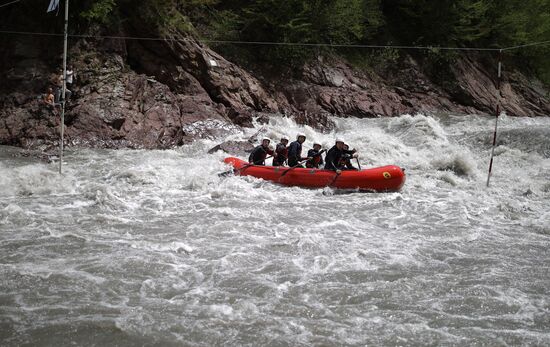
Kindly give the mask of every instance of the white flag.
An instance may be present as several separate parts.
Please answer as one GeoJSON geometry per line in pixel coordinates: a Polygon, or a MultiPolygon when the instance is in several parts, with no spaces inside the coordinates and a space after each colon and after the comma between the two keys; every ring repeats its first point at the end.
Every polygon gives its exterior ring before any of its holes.
{"type": "Polygon", "coordinates": [[[51,0],[47,11],[48,13],[53,11],[57,9],[59,5],[59,0],[51,0]]]}

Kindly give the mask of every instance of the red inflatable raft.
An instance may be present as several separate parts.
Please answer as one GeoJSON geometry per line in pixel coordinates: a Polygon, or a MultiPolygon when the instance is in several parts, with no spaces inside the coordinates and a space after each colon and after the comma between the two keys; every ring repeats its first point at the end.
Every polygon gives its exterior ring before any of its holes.
{"type": "Polygon", "coordinates": [[[295,168],[287,172],[288,167],[281,167],[250,165],[246,162],[238,158],[232,157],[227,157],[224,162],[233,166],[237,175],[246,176],[251,176],[262,179],[285,185],[315,188],[331,187],[339,189],[355,189],[380,192],[383,191],[398,191],[404,185],[406,177],[403,171],[400,167],[392,165],[358,171],[356,170],[342,171],[339,175],[334,171],[321,169],[295,168]]]}

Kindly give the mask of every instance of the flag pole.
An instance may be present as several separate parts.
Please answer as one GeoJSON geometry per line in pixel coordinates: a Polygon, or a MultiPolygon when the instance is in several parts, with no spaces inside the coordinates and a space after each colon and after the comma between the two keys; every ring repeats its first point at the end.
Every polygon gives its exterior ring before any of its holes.
{"type": "Polygon", "coordinates": [[[67,52],[68,30],[68,22],[69,4],[69,0],[65,0],[65,5],[64,31],[64,38],[63,61],[63,77],[62,90],[61,109],[60,132],[59,165],[59,172],[61,175],[62,171],[63,154],[64,148],[63,149],[64,140],[64,121],[65,115],[66,93],[67,65],[67,52]]]}
{"type": "Polygon", "coordinates": [[[502,66],[501,60],[502,56],[502,48],[498,55],[498,63],[497,94],[498,92],[497,98],[497,102],[495,116],[495,126],[493,136],[493,141],[490,160],[489,168],[486,186],[489,187],[492,170],[493,162],[497,136],[498,120],[500,113],[501,94],[500,93],[501,78],[502,66]]]}

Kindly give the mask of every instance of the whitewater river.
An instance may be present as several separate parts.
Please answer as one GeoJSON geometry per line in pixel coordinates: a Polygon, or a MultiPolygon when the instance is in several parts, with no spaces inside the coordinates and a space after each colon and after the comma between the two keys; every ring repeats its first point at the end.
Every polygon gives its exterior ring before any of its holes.
{"type": "MultiPolygon", "coordinates": [[[[394,163],[407,169],[408,179],[401,193],[346,193],[283,187],[256,179],[239,177],[219,178],[216,174],[225,170],[222,153],[207,156],[205,152],[220,140],[206,140],[174,150],[154,151],[68,149],[64,175],[57,175],[57,163],[47,164],[32,158],[13,157],[20,150],[0,146],[0,346],[111,346],[465,346],[550,346],[550,118],[502,118],[491,187],[485,187],[494,119],[485,116],[433,117],[419,115],[387,119],[340,119],[335,133],[323,134],[281,118],[272,119],[265,134],[275,140],[284,134],[293,137],[299,132],[307,134],[306,149],[316,140],[329,147],[337,134],[361,152],[363,168],[394,163]]],[[[250,136],[259,128],[232,135],[235,139],[250,136]]]]}

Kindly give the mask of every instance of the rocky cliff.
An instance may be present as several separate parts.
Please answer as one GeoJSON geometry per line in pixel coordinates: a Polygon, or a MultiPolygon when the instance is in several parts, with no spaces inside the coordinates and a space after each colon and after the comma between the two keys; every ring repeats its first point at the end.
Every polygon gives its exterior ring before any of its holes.
{"type": "MultiPolygon", "coordinates": [[[[174,31],[166,34],[166,41],[105,39],[99,40],[82,38],[72,43],[69,56],[77,76],[73,96],[68,102],[65,122],[67,145],[99,147],[164,148],[180,145],[200,137],[218,137],[240,126],[251,126],[252,117],[278,113],[296,118],[299,122],[323,129],[330,129],[333,125],[330,116],[376,117],[421,112],[492,113],[499,99],[505,112],[515,116],[550,116],[548,92],[539,84],[516,71],[506,71],[499,93],[496,86],[494,66],[491,61],[475,55],[462,55],[450,69],[453,82],[451,87],[434,82],[433,76],[428,76],[414,57],[407,55],[391,73],[382,74],[357,68],[342,58],[320,56],[292,74],[263,73],[258,67],[253,71],[233,63],[192,37],[174,31]]],[[[59,109],[47,108],[38,98],[50,84],[51,76],[59,66],[59,54],[49,54],[52,40],[40,44],[26,36],[3,41],[0,95],[0,144],[14,145],[29,148],[45,148],[58,142],[59,109]]]]}

